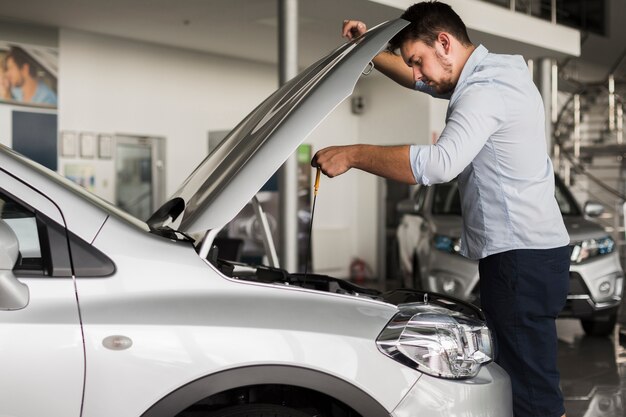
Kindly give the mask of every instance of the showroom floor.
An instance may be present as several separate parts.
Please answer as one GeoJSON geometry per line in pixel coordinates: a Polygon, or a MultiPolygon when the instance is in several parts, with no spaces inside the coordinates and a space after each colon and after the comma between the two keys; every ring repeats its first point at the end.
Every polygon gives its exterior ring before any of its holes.
{"type": "Polygon", "coordinates": [[[623,306],[620,318],[620,325],[615,336],[608,338],[596,338],[586,337],[578,320],[568,319],[559,319],[556,324],[559,337],[559,367],[561,371],[561,385],[568,417],[623,417],[626,413],[626,307],[623,306]]]}

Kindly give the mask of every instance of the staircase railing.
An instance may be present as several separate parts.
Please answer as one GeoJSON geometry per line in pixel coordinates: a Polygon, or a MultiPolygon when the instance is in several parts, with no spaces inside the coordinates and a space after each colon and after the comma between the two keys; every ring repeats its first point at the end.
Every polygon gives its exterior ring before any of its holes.
{"type": "Polygon", "coordinates": [[[604,83],[574,84],[573,92],[561,107],[553,127],[554,137],[554,159],[556,171],[560,173],[568,185],[580,187],[580,184],[587,184],[586,189],[580,191],[604,205],[607,210],[605,218],[599,219],[607,231],[612,233],[624,261],[626,257],[626,241],[624,233],[624,218],[626,206],[625,183],[626,161],[621,157],[626,155],[626,146],[623,135],[624,103],[622,96],[618,91],[615,80],[611,74],[604,83]],[[613,170],[614,174],[611,178],[601,177],[591,172],[592,170],[613,170]],[[597,161],[609,158],[610,165],[600,166],[597,161]]]}

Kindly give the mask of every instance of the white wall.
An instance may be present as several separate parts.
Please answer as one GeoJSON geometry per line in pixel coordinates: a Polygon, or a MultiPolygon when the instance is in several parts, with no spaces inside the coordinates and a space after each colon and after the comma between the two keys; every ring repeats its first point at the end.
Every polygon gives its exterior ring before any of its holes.
{"type": "MultiPolygon", "coordinates": [[[[358,138],[361,143],[385,145],[416,144],[429,144],[431,135],[431,114],[434,101],[443,102],[447,107],[447,101],[435,100],[424,94],[401,87],[378,73],[362,80],[358,86],[357,94],[364,98],[365,109],[358,121],[358,138]]],[[[379,270],[377,249],[384,237],[377,228],[383,207],[379,204],[382,182],[375,176],[362,172],[355,172],[357,179],[357,200],[353,226],[356,233],[356,253],[366,261],[375,272],[379,270]]]]}
{"type": "MultiPolygon", "coordinates": [[[[166,195],[170,195],[207,153],[207,135],[209,131],[230,129],[277,87],[277,70],[274,66],[72,30],[62,29],[60,33],[59,129],[63,131],[113,133],[157,136],[166,137],[166,195]]],[[[313,257],[315,271],[343,277],[347,276],[350,259],[357,255],[355,218],[357,191],[357,180],[353,174],[334,180],[322,179],[314,226],[313,257]]],[[[354,143],[358,140],[357,119],[351,112],[349,100],[339,106],[311,135],[305,142],[312,144],[314,152],[325,146],[354,143]]],[[[86,162],[94,167],[96,178],[96,193],[111,200],[115,199],[111,178],[114,172],[113,161],[93,159],[86,162]]],[[[78,158],[61,158],[59,171],[63,173],[64,165],[82,163],[78,158]]]]}
{"type": "MultiPolygon", "coordinates": [[[[359,212],[357,183],[358,175],[356,171],[349,171],[348,173],[332,179],[323,176],[320,183],[314,218],[313,243],[313,268],[316,272],[338,277],[345,277],[349,275],[348,269],[351,259],[358,255],[358,226],[355,222],[355,213],[359,212]]],[[[309,137],[305,142],[312,143],[313,153],[322,148],[328,146],[353,144],[358,142],[357,117],[351,113],[350,100],[348,99],[341,104],[309,137]]]]}
{"type": "Polygon", "coordinates": [[[166,195],[172,194],[195,166],[207,155],[207,131],[230,129],[278,86],[275,67],[264,64],[232,59],[196,52],[65,29],[61,29],[59,40],[59,130],[65,130],[159,136],[166,138],[166,195]]]}

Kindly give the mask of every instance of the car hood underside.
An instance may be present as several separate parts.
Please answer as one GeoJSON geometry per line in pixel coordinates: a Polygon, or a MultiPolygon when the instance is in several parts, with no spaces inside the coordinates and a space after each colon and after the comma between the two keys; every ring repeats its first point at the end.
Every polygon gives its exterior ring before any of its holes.
{"type": "Polygon", "coordinates": [[[194,233],[221,228],[234,217],[276,171],[318,124],[340,103],[351,94],[359,78],[374,56],[384,49],[391,38],[409,23],[399,19],[381,24],[354,40],[343,45],[312,65],[279,89],[248,115],[195,170],[174,194],[147,222],[152,229],[159,229],[165,225],[185,233],[194,233]]]}

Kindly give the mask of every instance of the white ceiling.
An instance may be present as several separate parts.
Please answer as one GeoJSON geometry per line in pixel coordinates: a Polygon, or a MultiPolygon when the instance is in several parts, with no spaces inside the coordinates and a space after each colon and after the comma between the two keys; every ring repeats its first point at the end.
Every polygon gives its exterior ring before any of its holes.
{"type": "MultiPolygon", "coordinates": [[[[48,0],[0,0],[0,18],[38,24],[56,28],[63,27],[185,48],[269,63],[277,63],[277,20],[278,0],[48,0]]],[[[307,65],[342,42],[339,33],[342,20],[346,18],[360,19],[371,25],[396,17],[402,12],[395,8],[368,0],[299,0],[299,62],[301,66],[307,65]]],[[[529,58],[546,55],[546,51],[525,44],[470,30],[470,36],[475,43],[483,43],[494,52],[520,53],[529,58]]],[[[588,39],[583,52],[596,70],[599,62],[604,68],[622,53],[619,46],[623,44],[623,36],[616,34],[610,47],[602,47],[603,39],[588,39]]],[[[624,35],[624,0],[611,0],[611,29],[624,35]]],[[[586,67],[583,60],[575,60],[576,71],[580,74],[586,67]]]]}
{"type": "MultiPolygon", "coordinates": [[[[278,0],[82,0],[0,0],[0,16],[7,18],[54,27],[64,27],[226,55],[246,58],[251,60],[276,63],[277,59],[277,20],[278,0]]],[[[371,25],[400,16],[401,10],[374,1],[362,0],[299,0],[299,56],[301,65],[307,64],[338,45],[342,40],[339,34],[342,20],[346,18],[360,19],[371,25]]],[[[545,55],[546,51],[517,42],[470,30],[470,35],[475,43],[484,43],[492,50],[523,54],[527,57],[545,55]]]]}
{"type": "MultiPolygon", "coordinates": [[[[241,57],[256,61],[277,62],[277,0],[86,0],[0,0],[0,16],[48,26],[70,28],[226,55],[241,57]]],[[[301,65],[309,63],[342,42],[340,35],[341,21],[348,16],[375,23],[397,17],[399,12],[393,8],[362,0],[300,0],[299,5],[299,53],[301,65]]]]}

